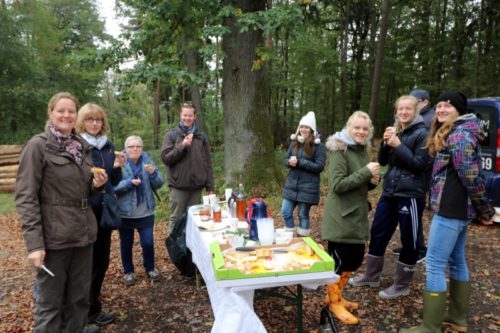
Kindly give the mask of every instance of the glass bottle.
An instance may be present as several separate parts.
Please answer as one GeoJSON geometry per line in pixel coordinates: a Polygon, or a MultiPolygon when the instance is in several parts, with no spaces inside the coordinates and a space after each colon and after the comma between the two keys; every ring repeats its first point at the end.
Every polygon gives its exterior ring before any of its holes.
{"type": "Polygon", "coordinates": [[[244,193],[243,184],[239,184],[238,195],[237,193],[236,202],[236,217],[241,221],[245,221],[245,214],[247,206],[247,202],[244,193]]]}

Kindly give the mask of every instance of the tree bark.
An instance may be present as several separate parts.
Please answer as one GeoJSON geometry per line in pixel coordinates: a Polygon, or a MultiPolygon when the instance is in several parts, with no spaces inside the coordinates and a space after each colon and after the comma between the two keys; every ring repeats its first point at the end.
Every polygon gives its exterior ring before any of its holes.
{"type": "Polygon", "coordinates": [[[160,89],[161,85],[161,81],[157,79],[154,97],[153,119],[153,148],[158,149],[160,144],[159,132],[160,122],[160,99],[161,91],[160,89]]]}
{"type": "Polygon", "coordinates": [[[383,3],[382,12],[381,25],[378,42],[374,68],[372,85],[369,111],[371,119],[374,121],[377,116],[377,109],[378,99],[380,88],[381,74],[383,62],[385,42],[386,40],[388,25],[388,21],[390,13],[390,0],[384,0],[383,3]]]}
{"type": "MultiPolygon", "coordinates": [[[[264,44],[263,32],[257,29],[249,29],[245,32],[240,32],[237,17],[231,16],[224,19],[224,25],[228,27],[231,31],[224,36],[222,46],[225,57],[223,61],[223,83],[222,87],[225,129],[224,138],[224,155],[225,175],[227,183],[245,183],[245,189],[255,189],[260,186],[268,188],[277,177],[272,138],[270,120],[268,78],[265,62],[260,69],[251,70],[256,57],[256,47],[264,44]]],[[[266,8],[266,0],[223,0],[224,5],[230,4],[239,9],[244,13],[262,11],[266,8]]]]}

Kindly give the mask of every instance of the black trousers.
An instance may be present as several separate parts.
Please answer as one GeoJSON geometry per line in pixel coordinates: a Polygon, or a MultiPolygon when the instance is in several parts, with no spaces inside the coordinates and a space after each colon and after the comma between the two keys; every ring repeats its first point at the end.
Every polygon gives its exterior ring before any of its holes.
{"type": "Polygon", "coordinates": [[[365,244],[356,244],[344,243],[332,242],[328,241],[328,251],[334,260],[335,264],[335,272],[339,275],[344,272],[353,272],[357,270],[361,265],[364,257],[365,249],[365,244]]]}
{"type": "MultiPolygon", "coordinates": [[[[100,299],[100,295],[105,275],[109,265],[112,230],[102,228],[98,226],[97,239],[93,246],[92,267],[90,292],[89,303],[90,301],[89,316],[94,314],[100,312],[102,308],[102,304],[100,299]]],[[[101,210],[94,210],[98,224],[101,217],[101,210]]]]}

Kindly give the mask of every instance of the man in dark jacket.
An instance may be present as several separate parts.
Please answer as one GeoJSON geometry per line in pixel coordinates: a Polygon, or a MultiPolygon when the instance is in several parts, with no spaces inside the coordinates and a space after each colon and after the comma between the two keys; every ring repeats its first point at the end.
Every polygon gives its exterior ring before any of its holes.
{"type": "Polygon", "coordinates": [[[169,227],[169,233],[173,230],[177,218],[187,211],[188,207],[200,203],[203,187],[209,192],[214,192],[214,186],[213,171],[209,145],[205,134],[198,130],[195,123],[197,110],[193,104],[185,103],[181,105],[180,121],[178,126],[168,131],[164,138],[161,155],[162,160],[167,167],[168,174],[169,198],[171,211],[169,227]]]}

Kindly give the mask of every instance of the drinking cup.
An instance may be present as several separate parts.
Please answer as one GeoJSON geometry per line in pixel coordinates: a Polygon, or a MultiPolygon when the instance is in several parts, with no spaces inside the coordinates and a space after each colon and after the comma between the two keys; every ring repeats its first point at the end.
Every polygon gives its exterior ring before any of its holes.
{"type": "Polygon", "coordinates": [[[208,221],[210,218],[211,212],[210,207],[209,205],[205,205],[200,209],[199,213],[201,222],[202,221],[208,221]]]}
{"type": "Polygon", "coordinates": [[[203,201],[203,205],[208,205],[210,204],[209,197],[208,195],[203,195],[205,196],[202,196],[203,201]]]}
{"type": "Polygon", "coordinates": [[[232,188],[226,188],[224,194],[225,192],[225,200],[228,201],[229,199],[230,197],[231,199],[232,193],[232,188]]]}
{"type": "Polygon", "coordinates": [[[274,241],[275,232],[274,225],[274,220],[271,218],[262,218],[257,220],[257,228],[258,238],[261,245],[272,245],[274,241]]]}

